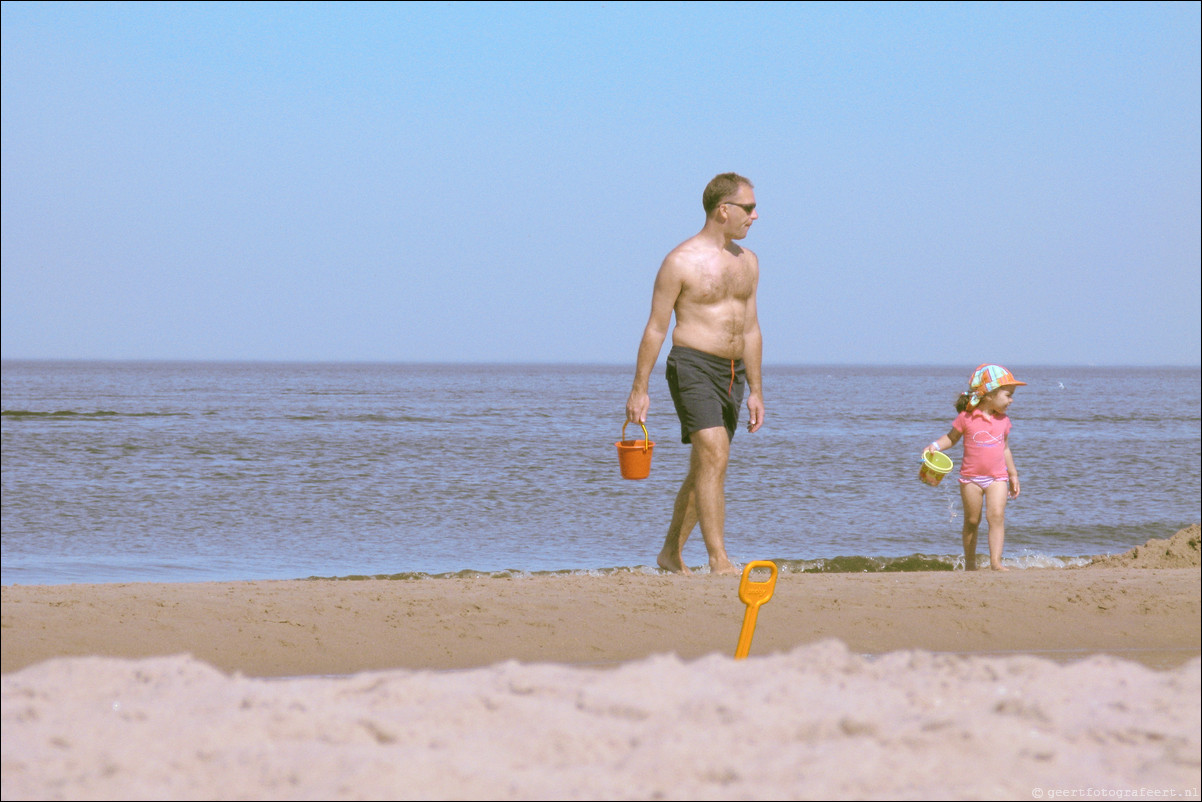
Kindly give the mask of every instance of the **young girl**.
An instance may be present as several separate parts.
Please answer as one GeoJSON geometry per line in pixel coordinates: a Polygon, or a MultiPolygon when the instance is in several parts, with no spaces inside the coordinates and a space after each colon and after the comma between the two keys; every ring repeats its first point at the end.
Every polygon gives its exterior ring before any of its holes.
{"type": "Polygon", "coordinates": [[[976,570],[976,551],[982,508],[986,509],[991,569],[1001,571],[1009,570],[1001,564],[1004,538],[1004,515],[1007,498],[1017,498],[1020,491],[1019,479],[1008,443],[1011,423],[1005,413],[1012,402],[1015,387],[1027,384],[1016,379],[1010,371],[999,365],[986,364],[979,366],[970,379],[968,391],[961,394],[955,404],[958,414],[950,431],[930,444],[924,451],[943,451],[953,446],[963,437],[964,447],[959,483],[964,513],[962,535],[966,570],[976,570]]]}

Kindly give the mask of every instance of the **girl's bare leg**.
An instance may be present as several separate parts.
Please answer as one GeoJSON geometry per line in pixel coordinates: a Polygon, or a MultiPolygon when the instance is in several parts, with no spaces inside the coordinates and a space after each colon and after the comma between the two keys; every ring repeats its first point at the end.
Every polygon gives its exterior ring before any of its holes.
{"type": "Polygon", "coordinates": [[[984,492],[978,485],[971,483],[960,483],[960,488],[963,510],[962,538],[965,558],[965,569],[971,571],[976,569],[976,552],[979,527],[984,499],[984,492]]]}
{"type": "Polygon", "coordinates": [[[995,482],[985,489],[986,505],[986,515],[988,523],[988,538],[991,569],[999,571],[1005,571],[1010,570],[1002,565],[1002,557],[1005,533],[1005,511],[1009,490],[1008,484],[1004,482],[995,482]]]}

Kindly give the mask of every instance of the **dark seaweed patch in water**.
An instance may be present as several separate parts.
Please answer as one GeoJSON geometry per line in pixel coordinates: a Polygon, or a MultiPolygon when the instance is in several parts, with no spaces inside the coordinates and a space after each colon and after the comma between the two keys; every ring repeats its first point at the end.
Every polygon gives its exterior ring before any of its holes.
{"type": "Polygon", "coordinates": [[[842,556],[828,559],[806,560],[777,560],[779,570],[798,573],[835,573],[952,571],[955,567],[953,561],[946,557],[915,554],[903,557],[882,557],[842,556]]]}
{"type": "Polygon", "coordinates": [[[134,413],[105,410],[99,410],[91,412],[81,412],[73,410],[41,411],[19,410],[5,410],[0,412],[0,416],[13,420],[22,420],[26,419],[37,420],[90,419],[126,417],[130,418],[149,417],[188,417],[189,413],[159,412],[138,412],[134,413]]]}

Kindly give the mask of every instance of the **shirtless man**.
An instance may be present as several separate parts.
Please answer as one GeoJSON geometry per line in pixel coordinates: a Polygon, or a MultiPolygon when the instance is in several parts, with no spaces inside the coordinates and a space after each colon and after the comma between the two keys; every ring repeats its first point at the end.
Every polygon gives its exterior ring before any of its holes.
{"type": "Polygon", "coordinates": [[[759,275],[757,255],[735,243],[746,236],[756,215],[753,184],[735,173],[723,173],[712,179],[702,194],[706,221],[701,231],[672,250],[663,260],[654,284],[650,316],[639,347],[633,384],[626,405],[626,421],[644,423],[649,406],[649,379],[674,313],[676,318],[667,365],[667,379],[681,425],[682,442],[691,444],[689,470],[677,494],[668,532],[656,562],[666,571],[691,574],[682,557],[683,546],[698,522],[707,550],[711,574],[737,573],[724,547],[725,504],[724,485],[730,450],[745,388],[748,392],[749,432],[758,431],[764,420],[761,377],[762,341],[755,302],[759,275]]]}

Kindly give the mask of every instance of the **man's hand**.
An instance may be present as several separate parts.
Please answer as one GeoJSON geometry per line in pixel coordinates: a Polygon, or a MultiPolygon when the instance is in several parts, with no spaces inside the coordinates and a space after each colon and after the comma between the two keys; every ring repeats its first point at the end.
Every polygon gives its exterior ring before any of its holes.
{"type": "Polygon", "coordinates": [[[763,425],[765,410],[761,395],[752,393],[748,399],[748,410],[749,414],[748,429],[749,432],[755,432],[763,425]]]}
{"type": "Polygon", "coordinates": [[[647,412],[649,408],[649,394],[646,392],[640,392],[632,390],[628,398],[626,405],[626,418],[627,422],[637,422],[645,425],[647,412]]]}

